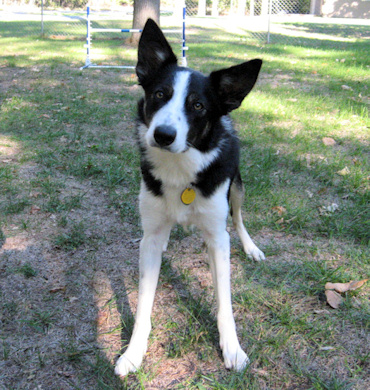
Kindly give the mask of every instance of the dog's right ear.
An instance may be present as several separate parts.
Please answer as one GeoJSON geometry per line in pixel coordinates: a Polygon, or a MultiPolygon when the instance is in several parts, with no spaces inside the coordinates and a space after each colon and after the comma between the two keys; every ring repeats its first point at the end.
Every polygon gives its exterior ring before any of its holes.
{"type": "Polygon", "coordinates": [[[152,19],[148,19],[143,30],[139,43],[138,52],[138,61],[136,67],[136,72],[140,84],[143,85],[147,84],[155,75],[159,69],[168,65],[177,63],[177,59],[164,35],[159,27],[152,19]]]}

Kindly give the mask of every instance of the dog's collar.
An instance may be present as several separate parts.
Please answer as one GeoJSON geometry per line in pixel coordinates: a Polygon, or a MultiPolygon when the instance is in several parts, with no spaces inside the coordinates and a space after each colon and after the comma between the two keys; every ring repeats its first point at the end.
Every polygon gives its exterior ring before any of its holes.
{"type": "Polygon", "coordinates": [[[196,197],[196,192],[194,188],[193,183],[189,183],[191,184],[181,193],[181,200],[184,205],[189,205],[194,202],[194,201],[196,197]]]}

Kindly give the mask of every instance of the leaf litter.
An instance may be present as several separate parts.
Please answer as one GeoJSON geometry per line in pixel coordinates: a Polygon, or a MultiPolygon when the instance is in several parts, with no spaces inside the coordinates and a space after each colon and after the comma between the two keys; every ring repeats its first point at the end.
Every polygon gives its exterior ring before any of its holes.
{"type": "Polygon", "coordinates": [[[356,290],[362,287],[369,279],[365,279],[358,281],[352,281],[345,283],[335,283],[327,282],[325,285],[325,294],[327,299],[327,303],[333,308],[337,310],[342,303],[343,303],[343,299],[341,294],[356,290]]]}

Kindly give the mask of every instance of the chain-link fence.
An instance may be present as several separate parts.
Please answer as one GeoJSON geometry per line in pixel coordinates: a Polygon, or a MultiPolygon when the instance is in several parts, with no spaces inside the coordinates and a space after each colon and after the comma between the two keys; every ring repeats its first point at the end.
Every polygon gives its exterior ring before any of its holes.
{"type": "Polygon", "coordinates": [[[341,7],[341,1],[331,0],[191,0],[186,0],[188,20],[189,25],[197,25],[221,27],[227,31],[239,35],[248,40],[265,43],[274,43],[303,45],[316,44],[317,40],[324,39],[336,40],[341,37],[350,40],[370,37],[370,1],[360,0],[354,3],[347,3],[341,7]],[[332,16],[345,16],[349,18],[333,18],[332,16]]]}
{"type": "MultiPolygon", "coordinates": [[[[336,2],[333,0],[186,0],[187,14],[187,26],[221,27],[232,33],[243,35],[244,38],[260,42],[300,44],[310,37],[322,37],[326,36],[337,37],[358,38],[369,37],[369,30],[364,30],[363,25],[369,26],[369,20],[365,18],[370,16],[370,1],[360,0],[356,2],[357,6],[353,5],[357,10],[362,7],[363,19],[339,19],[318,17],[329,1],[336,2]]],[[[0,0],[0,33],[2,37],[40,35],[51,37],[64,37],[83,40],[86,36],[86,7],[88,3],[92,10],[93,27],[106,28],[128,28],[132,27],[133,9],[133,0],[0,0]]],[[[161,26],[165,28],[179,28],[181,21],[180,10],[183,2],[174,0],[161,0],[161,26]]],[[[117,38],[117,34],[101,32],[95,39],[108,39],[117,38]]],[[[190,43],[197,40],[196,35],[189,35],[190,43]]],[[[347,9],[347,15],[355,15],[355,13],[347,9]]],[[[180,35],[173,39],[182,39],[180,35]]]]}
{"type": "MultiPolygon", "coordinates": [[[[87,3],[74,9],[61,7],[51,8],[50,3],[46,0],[45,6],[41,6],[40,0],[22,0],[33,4],[19,5],[15,0],[10,7],[11,0],[9,0],[9,7],[4,7],[1,11],[1,2],[7,0],[0,0],[0,13],[1,37],[12,36],[24,36],[41,35],[49,37],[62,37],[79,38],[84,39],[86,36],[86,23],[87,15],[86,10],[89,3],[84,0],[76,0],[73,4],[72,0],[70,5],[76,4],[87,3]]],[[[91,23],[93,28],[103,28],[112,29],[116,28],[127,29],[132,27],[133,11],[132,1],[122,1],[119,3],[114,0],[107,4],[103,1],[96,0],[91,2],[91,23]]],[[[181,27],[182,17],[182,11],[181,2],[172,1],[172,4],[166,1],[161,8],[161,26],[165,28],[181,27]]],[[[117,38],[117,35],[111,32],[101,32],[100,37],[108,39],[111,38],[117,38]]]]}

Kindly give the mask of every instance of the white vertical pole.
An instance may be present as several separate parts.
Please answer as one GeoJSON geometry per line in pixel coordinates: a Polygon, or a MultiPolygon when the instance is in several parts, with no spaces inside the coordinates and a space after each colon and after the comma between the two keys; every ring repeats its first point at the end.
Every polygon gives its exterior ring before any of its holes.
{"type": "Polygon", "coordinates": [[[270,27],[271,21],[272,5],[272,1],[274,0],[269,0],[268,17],[268,24],[267,39],[267,43],[270,43],[270,27]]]}
{"type": "Polygon", "coordinates": [[[85,45],[87,52],[86,57],[85,66],[81,67],[80,70],[90,67],[92,64],[90,60],[91,39],[91,33],[90,14],[90,8],[88,5],[87,10],[87,21],[86,19],[87,26],[86,45],[85,45]]]}
{"type": "Polygon", "coordinates": [[[44,2],[45,1],[41,0],[41,35],[44,35],[44,2]]]}

